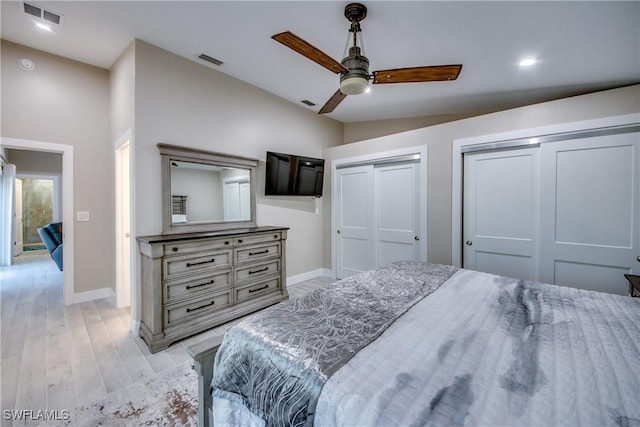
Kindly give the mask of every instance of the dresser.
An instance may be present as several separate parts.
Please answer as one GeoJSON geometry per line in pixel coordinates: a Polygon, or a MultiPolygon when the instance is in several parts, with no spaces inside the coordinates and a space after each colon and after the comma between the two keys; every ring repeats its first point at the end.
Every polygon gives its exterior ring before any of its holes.
{"type": "Polygon", "coordinates": [[[141,285],[142,313],[140,334],[152,353],[162,350],[174,342],[287,299],[285,259],[285,246],[288,227],[251,227],[239,229],[168,235],[144,236],[137,238],[141,259],[141,285]]]}

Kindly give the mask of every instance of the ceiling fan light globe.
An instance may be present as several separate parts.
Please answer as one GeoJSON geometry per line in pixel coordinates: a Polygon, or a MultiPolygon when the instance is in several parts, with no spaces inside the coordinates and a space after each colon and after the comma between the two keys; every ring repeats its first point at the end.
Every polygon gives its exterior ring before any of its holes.
{"type": "Polygon", "coordinates": [[[343,94],[348,95],[357,95],[361,94],[365,92],[369,86],[369,82],[366,78],[359,76],[352,76],[341,80],[340,85],[340,90],[343,94]]]}

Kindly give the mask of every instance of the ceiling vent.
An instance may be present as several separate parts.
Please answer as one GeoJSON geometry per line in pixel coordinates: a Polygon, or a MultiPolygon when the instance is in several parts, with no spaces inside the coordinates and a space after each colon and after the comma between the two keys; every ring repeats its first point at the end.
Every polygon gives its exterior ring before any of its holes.
{"type": "Polygon", "coordinates": [[[223,64],[223,61],[221,61],[217,59],[203,53],[198,56],[199,60],[200,59],[208,62],[213,64],[217,66],[219,66],[223,64]]]}
{"type": "Polygon", "coordinates": [[[45,21],[50,24],[61,25],[63,21],[63,16],[54,12],[50,10],[45,9],[35,4],[27,2],[21,2],[23,9],[24,13],[41,20],[45,21]]]}

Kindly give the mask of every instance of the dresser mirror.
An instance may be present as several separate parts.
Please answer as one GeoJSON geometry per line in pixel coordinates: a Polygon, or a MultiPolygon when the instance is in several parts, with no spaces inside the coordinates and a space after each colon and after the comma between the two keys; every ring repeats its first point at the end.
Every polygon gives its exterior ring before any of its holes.
{"type": "Polygon", "coordinates": [[[255,193],[257,160],[201,150],[165,144],[157,144],[161,155],[163,219],[163,234],[169,234],[221,230],[256,226],[255,215],[255,193]]]}

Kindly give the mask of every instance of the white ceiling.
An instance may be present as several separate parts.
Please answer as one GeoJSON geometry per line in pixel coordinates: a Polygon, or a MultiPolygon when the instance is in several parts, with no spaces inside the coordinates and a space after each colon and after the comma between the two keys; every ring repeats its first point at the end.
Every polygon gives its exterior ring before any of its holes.
{"type": "MultiPolygon", "coordinates": [[[[346,98],[329,117],[345,122],[450,114],[467,114],[505,109],[532,103],[640,82],[640,1],[541,2],[427,1],[365,1],[369,14],[362,24],[365,50],[373,70],[418,66],[463,63],[463,69],[457,81],[441,82],[375,85],[370,93],[346,98]],[[538,64],[522,70],[517,63],[525,56],[536,56],[538,64]]],[[[132,40],[137,38],[197,62],[200,52],[224,61],[222,66],[205,65],[254,85],[303,107],[317,111],[338,88],[339,77],[271,39],[272,35],[288,29],[339,61],[342,57],[349,25],[343,14],[345,2],[323,1],[280,2],[164,1],[37,1],[31,2],[64,16],[63,24],[49,33],[36,28],[30,16],[23,13],[21,2],[3,0],[1,6],[1,34],[3,39],[108,69],[132,40]],[[307,107],[299,102],[304,99],[316,102],[316,107],[307,107]]]]}

